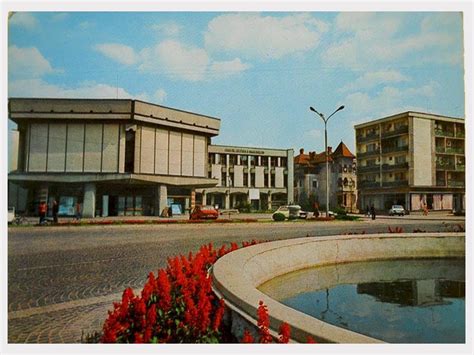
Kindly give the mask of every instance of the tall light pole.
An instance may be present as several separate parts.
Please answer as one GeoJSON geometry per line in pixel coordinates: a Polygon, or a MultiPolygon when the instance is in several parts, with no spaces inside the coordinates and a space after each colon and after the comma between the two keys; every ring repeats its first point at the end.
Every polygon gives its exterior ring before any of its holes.
{"type": "Polygon", "coordinates": [[[325,137],[325,144],[326,164],[326,217],[329,217],[329,213],[328,215],[329,209],[329,158],[327,142],[327,123],[332,116],[339,111],[343,110],[344,106],[342,105],[330,115],[326,118],[325,119],[324,115],[312,107],[310,107],[310,110],[314,112],[322,119],[324,123],[325,137]]]}

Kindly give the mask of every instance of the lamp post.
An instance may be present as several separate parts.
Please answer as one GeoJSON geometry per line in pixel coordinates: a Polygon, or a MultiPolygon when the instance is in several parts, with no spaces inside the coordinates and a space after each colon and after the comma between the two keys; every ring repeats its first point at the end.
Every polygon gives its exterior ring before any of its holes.
{"type": "Polygon", "coordinates": [[[329,163],[329,157],[327,145],[327,123],[332,116],[339,111],[343,110],[344,106],[342,105],[330,115],[326,118],[325,119],[324,115],[312,107],[310,107],[310,110],[314,112],[322,119],[324,123],[325,137],[325,142],[326,164],[326,217],[329,217],[329,213],[328,215],[329,209],[329,166],[328,161],[329,163]]]}

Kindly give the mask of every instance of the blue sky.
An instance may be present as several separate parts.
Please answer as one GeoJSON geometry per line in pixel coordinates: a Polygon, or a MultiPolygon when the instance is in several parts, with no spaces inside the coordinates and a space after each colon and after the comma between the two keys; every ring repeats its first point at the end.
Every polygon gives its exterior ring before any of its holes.
{"type": "Polygon", "coordinates": [[[463,20],[461,12],[153,12],[67,12],[18,12],[9,20],[8,49],[8,97],[47,97],[134,98],[221,118],[221,134],[212,142],[221,144],[300,149],[320,151],[324,149],[324,125],[309,109],[309,105],[328,115],[342,104],[346,109],[337,113],[328,124],[329,145],[336,146],[342,140],[354,151],[354,124],[409,110],[414,110],[464,118],[463,20]]]}

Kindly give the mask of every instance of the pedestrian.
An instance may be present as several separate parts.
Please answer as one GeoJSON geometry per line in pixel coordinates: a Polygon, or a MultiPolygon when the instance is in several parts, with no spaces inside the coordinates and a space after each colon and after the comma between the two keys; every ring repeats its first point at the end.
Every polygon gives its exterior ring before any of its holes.
{"type": "Polygon", "coordinates": [[[80,202],[78,201],[76,204],[76,220],[80,220],[82,216],[82,206],[80,202]]]}
{"type": "Polygon", "coordinates": [[[320,213],[319,210],[319,206],[317,202],[314,202],[313,206],[313,210],[314,216],[315,218],[319,217],[320,213]]]}
{"type": "Polygon", "coordinates": [[[376,212],[374,207],[372,204],[370,211],[372,219],[373,220],[377,219],[376,218],[376,212]]]}
{"type": "Polygon", "coordinates": [[[427,216],[429,211],[428,208],[427,204],[426,203],[423,207],[423,212],[424,216],[427,216]]]}
{"type": "Polygon", "coordinates": [[[58,222],[58,217],[59,205],[56,199],[54,199],[52,204],[52,208],[53,220],[56,225],[58,222]]]}
{"type": "Polygon", "coordinates": [[[371,213],[368,205],[366,205],[366,216],[369,217],[370,217],[370,215],[371,213]]]}
{"type": "Polygon", "coordinates": [[[47,209],[47,205],[45,201],[41,201],[39,205],[39,224],[43,224],[45,222],[47,209]]]}

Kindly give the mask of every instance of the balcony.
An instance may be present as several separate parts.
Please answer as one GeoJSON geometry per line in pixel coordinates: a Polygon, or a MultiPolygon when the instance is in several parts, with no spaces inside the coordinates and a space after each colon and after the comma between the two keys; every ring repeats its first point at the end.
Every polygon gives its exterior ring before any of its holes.
{"type": "Polygon", "coordinates": [[[358,172],[361,173],[373,171],[379,171],[380,167],[380,165],[376,164],[375,165],[363,166],[359,166],[358,168],[358,172]]]}
{"type": "Polygon", "coordinates": [[[445,150],[446,153],[455,154],[464,154],[464,148],[452,147],[447,147],[445,150]]]}
{"type": "Polygon", "coordinates": [[[454,187],[465,188],[465,182],[463,181],[456,181],[450,180],[452,181],[448,181],[447,186],[450,187],[454,187]]]}
{"type": "Polygon", "coordinates": [[[361,153],[357,153],[357,158],[359,158],[359,159],[364,157],[375,156],[380,154],[380,149],[376,149],[372,151],[368,151],[361,153]]]}
{"type": "Polygon", "coordinates": [[[380,187],[380,182],[376,181],[362,181],[358,183],[358,187],[361,188],[376,188],[380,187]]]}
{"type": "Polygon", "coordinates": [[[383,187],[399,187],[408,186],[408,180],[398,180],[394,181],[390,181],[384,182],[382,184],[383,187]]]}
{"type": "Polygon", "coordinates": [[[382,150],[383,154],[388,153],[403,151],[408,151],[408,145],[402,145],[404,146],[386,147],[382,147],[382,150]]]}
{"type": "Polygon", "coordinates": [[[436,186],[442,187],[446,187],[446,181],[444,180],[437,180],[436,182],[436,186]]]}
{"type": "Polygon", "coordinates": [[[455,170],[455,166],[454,163],[443,163],[437,162],[436,165],[436,170],[455,170]]]}
{"type": "Polygon", "coordinates": [[[465,132],[463,131],[456,131],[455,137],[458,138],[465,138],[465,132]]]}
{"type": "Polygon", "coordinates": [[[450,131],[441,129],[436,129],[434,130],[435,136],[446,137],[454,137],[454,131],[450,131]]]}
{"type": "Polygon", "coordinates": [[[393,130],[384,132],[382,134],[382,139],[383,139],[399,135],[407,134],[408,132],[408,126],[406,125],[402,125],[404,126],[399,126],[399,127],[393,130]]]}
{"type": "Polygon", "coordinates": [[[408,162],[402,162],[404,163],[392,164],[383,164],[382,167],[384,171],[389,171],[403,169],[408,169],[408,162]]]}
{"type": "Polygon", "coordinates": [[[458,164],[455,166],[455,170],[458,171],[465,171],[465,165],[462,165],[458,164]]]}
{"type": "Polygon", "coordinates": [[[379,134],[378,132],[376,133],[366,134],[365,136],[361,135],[358,135],[357,138],[357,142],[360,143],[374,140],[378,140],[379,138],[379,134]]]}

